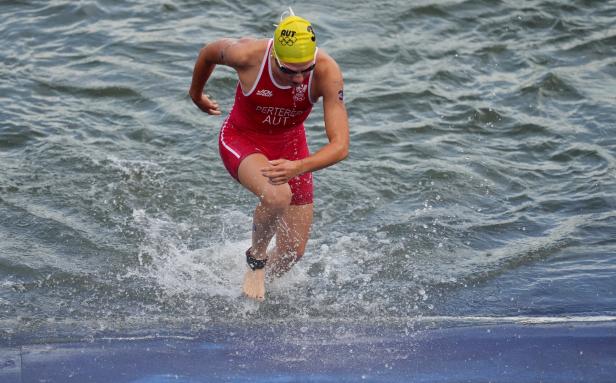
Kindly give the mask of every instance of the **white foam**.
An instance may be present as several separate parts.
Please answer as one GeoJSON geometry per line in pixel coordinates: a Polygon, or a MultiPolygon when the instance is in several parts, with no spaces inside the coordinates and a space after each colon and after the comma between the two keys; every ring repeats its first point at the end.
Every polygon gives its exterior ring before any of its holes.
{"type": "Polygon", "coordinates": [[[155,217],[149,216],[144,210],[134,210],[133,215],[136,224],[145,232],[146,236],[139,249],[139,267],[130,271],[127,275],[144,277],[155,282],[165,295],[170,296],[185,295],[195,297],[225,296],[232,299],[240,296],[240,289],[243,273],[243,259],[241,255],[250,246],[248,234],[235,241],[225,239],[198,249],[189,249],[186,242],[178,233],[191,230],[188,224],[175,222],[167,216],[155,217]]]}
{"type": "Polygon", "coordinates": [[[107,158],[110,162],[111,166],[119,170],[126,175],[129,176],[136,174],[160,174],[164,173],[164,169],[157,163],[152,161],[146,160],[122,159],[118,158],[114,156],[108,156],[107,158]]]}
{"type": "Polygon", "coordinates": [[[109,341],[137,341],[158,340],[185,340],[190,341],[200,339],[195,336],[168,335],[161,335],[155,334],[157,335],[138,336],[120,337],[102,337],[97,339],[109,341]]]}

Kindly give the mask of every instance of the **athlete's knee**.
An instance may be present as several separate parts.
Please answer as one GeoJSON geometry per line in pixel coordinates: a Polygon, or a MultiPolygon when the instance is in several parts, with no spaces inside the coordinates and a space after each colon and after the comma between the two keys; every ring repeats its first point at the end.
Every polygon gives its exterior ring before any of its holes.
{"type": "Polygon", "coordinates": [[[291,255],[293,259],[293,262],[297,262],[303,257],[304,253],[304,249],[301,249],[301,252],[299,249],[295,249],[295,251],[291,252],[291,255]]]}
{"type": "Polygon", "coordinates": [[[269,209],[280,211],[284,211],[290,206],[292,198],[292,194],[289,187],[276,187],[268,188],[264,191],[260,197],[260,201],[263,206],[269,209]]]}
{"type": "Polygon", "coordinates": [[[296,261],[297,261],[302,258],[305,252],[306,244],[305,240],[303,243],[298,244],[298,246],[293,249],[293,253],[296,261]]]}
{"type": "Polygon", "coordinates": [[[293,238],[291,241],[281,245],[278,245],[279,247],[278,251],[282,253],[284,257],[295,262],[302,258],[305,252],[306,244],[301,238],[293,238]]]}

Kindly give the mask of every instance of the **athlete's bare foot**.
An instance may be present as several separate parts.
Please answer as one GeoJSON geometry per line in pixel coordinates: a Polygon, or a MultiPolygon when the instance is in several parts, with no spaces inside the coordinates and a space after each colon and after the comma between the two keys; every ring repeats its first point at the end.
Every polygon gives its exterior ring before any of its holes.
{"type": "Polygon", "coordinates": [[[253,270],[249,268],[247,269],[244,279],[243,290],[244,294],[249,298],[254,299],[258,301],[264,301],[265,295],[265,268],[253,270]]]}

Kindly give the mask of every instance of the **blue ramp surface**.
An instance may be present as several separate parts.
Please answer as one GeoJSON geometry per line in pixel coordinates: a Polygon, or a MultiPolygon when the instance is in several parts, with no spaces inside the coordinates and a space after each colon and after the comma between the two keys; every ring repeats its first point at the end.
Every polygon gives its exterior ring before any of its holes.
{"type": "Polygon", "coordinates": [[[310,326],[292,330],[277,326],[257,328],[214,328],[196,337],[104,338],[86,342],[46,344],[32,344],[0,349],[0,382],[130,382],[149,383],[172,382],[480,382],[614,382],[616,375],[616,324],[593,324],[589,325],[495,325],[412,331],[393,327],[310,326]]]}

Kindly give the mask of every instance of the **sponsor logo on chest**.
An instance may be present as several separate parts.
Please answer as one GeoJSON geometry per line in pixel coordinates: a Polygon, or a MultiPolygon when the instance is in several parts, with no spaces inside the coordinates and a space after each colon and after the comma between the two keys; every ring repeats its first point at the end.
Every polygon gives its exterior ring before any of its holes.
{"type": "Polygon", "coordinates": [[[258,90],[256,93],[257,96],[270,97],[274,96],[273,95],[273,93],[271,90],[265,89],[260,89],[262,90],[258,90]]]}

